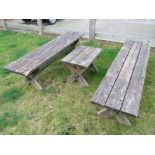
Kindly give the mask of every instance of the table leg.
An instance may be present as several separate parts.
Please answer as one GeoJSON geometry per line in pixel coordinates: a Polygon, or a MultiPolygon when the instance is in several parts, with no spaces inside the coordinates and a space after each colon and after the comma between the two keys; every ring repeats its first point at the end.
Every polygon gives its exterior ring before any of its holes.
{"type": "Polygon", "coordinates": [[[120,124],[122,124],[126,126],[131,126],[131,124],[129,120],[128,119],[125,114],[121,113],[119,113],[119,114],[115,116],[117,120],[120,124]]]}
{"type": "Polygon", "coordinates": [[[88,83],[87,82],[82,75],[81,75],[77,77],[78,82],[83,86],[88,86],[88,83]]]}
{"type": "Polygon", "coordinates": [[[40,91],[43,89],[41,85],[36,81],[38,80],[35,80],[33,76],[29,77],[26,77],[26,80],[27,84],[31,84],[34,88],[40,91]]]}
{"type": "Polygon", "coordinates": [[[97,67],[94,62],[93,62],[90,67],[94,70],[98,72],[99,72],[98,68],[97,67]]]}
{"type": "Polygon", "coordinates": [[[85,68],[81,68],[78,66],[67,65],[67,66],[69,69],[71,73],[70,77],[68,78],[68,82],[73,82],[77,81],[83,86],[88,86],[88,83],[87,82],[82,75],[86,69],[85,68]]]}

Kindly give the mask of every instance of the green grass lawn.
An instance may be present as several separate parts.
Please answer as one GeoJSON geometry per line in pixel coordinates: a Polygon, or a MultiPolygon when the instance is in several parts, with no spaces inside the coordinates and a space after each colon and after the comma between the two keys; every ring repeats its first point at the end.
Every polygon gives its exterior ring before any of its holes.
{"type": "Polygon", "coordinates": [[[0,31],[0,134],[155,134],[155,49],[151,49],[150,57],[144,87],[139,114],[139,118],[129,117],[133,127],[126,127],[119,124],[114,118],[108,119],[104,119],[97,117],[96,113],[100,108],[90,103],[90,98],[100,83],[118,52],[121,46],[121,44],[109,42],[97,41],[81,40],[76,46],[83,45],[102,48],[102,52],[96,60],[96,64],[99,69],[98,73],[89,70],[85,72],[84,76],[89,83],[89,87],[81,87],[78,83],[70,84],[66,83],[67,78],[70,74],[68,70],[64,65],[60,63],[60,60],[63,56],[52,64],[39,74],[36,78],[42,85],[45,89],[41,92],[37,92],[32,86],[25,85],[24,78],[21,76],[11,73],[6,72],[3,68],[5,65],[21,57],[27,53],[56,37],[54,35],[48,36],[38,36],[34,35],[0,31]]]}

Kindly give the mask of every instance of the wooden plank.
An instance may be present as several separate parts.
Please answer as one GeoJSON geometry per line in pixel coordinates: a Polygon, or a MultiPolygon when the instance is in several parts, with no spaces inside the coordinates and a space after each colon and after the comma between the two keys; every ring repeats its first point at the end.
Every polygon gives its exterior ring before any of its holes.
{"type": "Polygon", "coordinates": [[[79,47],[78,49],[76,49],[63,59],[62,58],[62,62],[76,65],[83,68],[88,68],[89,66],[97,56],[98,56],[102,49],[89,47],[85,46],[83,46],[79,47]]]}
{"type": "MultiPolygon", "coordinates": [[[[51,48],[51,44],[52,45],[56,42],[62,39],[63,36],[67,37],[71,34],[68,33],[66,33],[64,34],[53,40],[52,40],[45,44],[40,47],[39,47],[31,52],[32,53],[29,53],[15,61],[6,66],[5,68],[9,70],[10,69],[12,71],[16,72],[16,68],[17,69],[28,64],[32,63],[41,56],[41,54],[45,52],[45,50],[49,49],[51,48]]],[[[17,72],[18,74],[18,69],[17,72]]]]}
{"type": "MultiPolygon", "coordinates": [[[[93,49],[89,47],[86,47],[83,51],[78,54],[75,58],[70,61],[70,65],[71,64],[79,65],[80,63],[83,59],[83,56],[85,58],[86,57],[91,53],[89,52],[93,50],[93,49]]],[[[85,66],[84,65],[84,67],[85,67],[85,66]]]]}
{"type": "MultiPolygon", "coordinates": [[[[44,56],[46,55],[44,54],[48,54],[49,50],[51,52],[56,45],[57,47],[57,44],[59,44],[66,38],[70,37],[71,33],[64,33],[66,34],[62,35],[55,39],[36,49],[34,50],[30,53],[29,53],[23,57],[15,61],[15,63],[18,65],[13,65],[16,67],[12,68],[13,70],[18,69],[22,68],[21,69],[21,71],[23,67],[26,67],[27,69],[27,65],[31,66],[29,65],[34,64],[34,62],[38,60],[44,56]]],[[[17,72],[21,72],[19,71],[17,70],[17,72]]]]}
{"type": "Polygon", "coordinates": [[[63,51],[70,46],[71,46],[78,40],[75,40],[72,38],[69,39],[64,41],[59,44],[58,44],[52,49],[45,54],[43,55],[45,56],[39,57],[39,59],[30,64],[27,65],[25,69],[26,70],[21,71],[26,75],[30,74],[33,71],[39,67],[37,66],[43,66],[41,65],[45,64],[50,61],[58,55],[63,51]],[[73,41],[74,40],[74,43],[73,41]]]}
{"type": "Polygon", "coordinates": [[[114,60],[107,73],[94,94],[91,99],[91,102],[97,104],[104,106],[109,95],[115,82],[126,59],[131,48],[133,44],[133,41],[129,40],[127,40],[124,44],[114,60]]]}
{"type": "Polygon", "coordinates": [[[141,48],[141,42],[134,42],[134,43],[125,62],[120,72],[118,77],[110,94],[108,98],[105,106],[113,109],[120,110],[122,106],[122,104],[124,100],[125,95],[129,84],[129,82],[133,72],[135,64],[136,64],[137,58],[141,48]]]}
{"type": "Polygon", "coordinates": [[[87,68],[90,66],[97,56],[101,53],[102,49],[98,48],[92,48],[92,50],[88,53],[90,54],[82,58],[81,62],[78,64],[81,66],[85,66],[87,68]]]}
{"type": "Polygon", "coordinates": [[[86,49],[86,46],[81,46],[75,49],[61,60],[61,62],[66,63],[70,63],[76,56],[77,58],[77,54],[78,56],[82,51],[86,49]]]}
{"type": "Polygon", "coordinates": [[[32,72],[37,68],[48,61],[49,60],[54,57],[58,54],[62,52],[62,51],[70,46],[76,42],[83,34],[76,33],[74,32],[69,32],[71,33],[67,33],[63,35],[62,35],[53,41],[52,41],[45,46],[45,44],[43,47],[39,48],[38,49],[33,51],[34,53],[27,54],[24,58],[21,58],[21,59],[14,62],[6,66],[5,68],[11,71],[19,73],[26,76],[30,74],[32,72]]]}
{"type": "Polygon", "coordinates": [[[115,116],[115,117],[119,123],[126,126],[131,127],[131,124],[127,117],[127,116],[122,113],[120,113],[115,116]]]}
{"type": "Polygon", "coordinates": [[[148,45],[143,43],[142,46],[142,48],[139,55],[134,71],[128,88],[121,111],[122,111],[129,114],[136,116],[138,116],[138,114],[140,103],[143,87],[146,71],[148,62],[150,49],[148,45]]]}

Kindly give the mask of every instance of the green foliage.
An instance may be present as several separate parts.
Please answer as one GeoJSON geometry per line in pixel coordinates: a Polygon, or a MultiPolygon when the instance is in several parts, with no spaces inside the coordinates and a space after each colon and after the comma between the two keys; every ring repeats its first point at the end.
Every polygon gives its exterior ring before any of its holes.
{"type": "Polygon", "coordinates": [[[44,89],[45,94],[46,93],[55,94],[59,94],[60,93],[60,89],[56,87],[51,86],[44,89]]]}
{"type": "Polygon", "coordinates": [[[0,76],[4,76],[9,74],[8,73],[6,69],[5,70],[3,66],[0,66],[0,76]]]}
{"type": "Polygon", "coordinates": [[[16,125],[21,117],[21,114],[17,113],[19,112],[13,111],[9,111],[7,112],[6,112],[2,115],[0,117],[0,131],[7,127],[8,127],[16,125]]]}
{"type": "Polygon", "coordinates": [[[12,60],[15,60],[25,55],[27,52],[25,48],[22,48],[18,49],[14,50],[16,51],[12,51],[11,55],[12,53],[12,60]]]}
{"type": "Polygon", "coordinates": [[[0,103],[4,103],[13,102],[17,100],[22,96],[23,96],[24,92],[20,89],[16,88],[10,88],[10,89],[3,92],[2,93],[0,96],[1,101],[0,102],[0,103]]]}

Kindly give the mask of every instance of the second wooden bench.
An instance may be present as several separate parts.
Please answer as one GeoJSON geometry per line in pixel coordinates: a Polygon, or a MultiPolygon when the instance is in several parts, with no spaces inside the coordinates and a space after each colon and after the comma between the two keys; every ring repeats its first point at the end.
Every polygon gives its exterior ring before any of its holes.
{"type": "Polygon", "coordinates": [[[92,97],[91,100],[92,103],[99,105],[105,108],[99,112],[98,111],[98,115],[105,117],[116,116],[116,118],[119,122],[119,123],[130,126],[131,124],[129,120],[127,118],[125,114],[131,115],[137,117],[139,109],[140,103],[143,87],[148,60],[149,56],[150,48],[148,44],[140,41],[137,41],[127,40],[124,44],[117,56],[113,62],[106,75],[102,81],[98,88],[92,97]]]}

